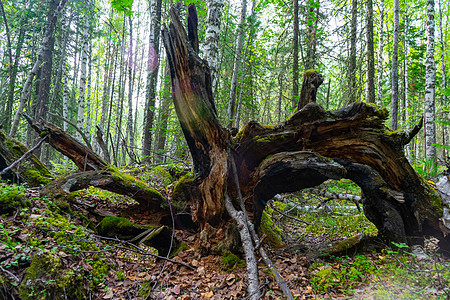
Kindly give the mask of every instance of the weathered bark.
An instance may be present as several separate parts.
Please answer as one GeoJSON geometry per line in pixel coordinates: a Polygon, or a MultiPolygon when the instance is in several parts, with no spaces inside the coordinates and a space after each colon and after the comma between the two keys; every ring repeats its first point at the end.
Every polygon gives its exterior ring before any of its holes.
{"type": "Polygon", "coordinates": [[[309,103],[316,103],[316,96],[318,87],[323,83],[324,79],[321,74],[314,70],[307,70],[304,75],[300,96],[298,103],[297,110],[299,110],[309,103]]]}
{"type": "MultiPolygon", "coordinates": [[[[79,129],[83,130],[85,110],[85,101],[86,73],[88,56],[89,44],[89,26],[87,22],[82,25],[84,26],[82,39],[81,56],[81,70],[79,92],[78,102],[77,125],[79,129]]],[[[80,138],[79,134],[76,135],[80,138]]]]}
{"type": "MultiPolygon", "coordinates": [[[[314,102],[307,104],[286,121],[274,127],[264,126],[254,122],[248,123],[234,139],[230,139],[229,134],[220,124],[217,118],[212,100],[208,69],[198,57],[198,48],[191,46],[197,44],[195,33],[186,34],[174,10],[170,11],[172,22],[169,28],[163,30],[163,40],[171,70],[172,92],[176,112],[192,155],[197,176],[192,185],[200,197],[191,200],[193,219],[201,225],[221,222],[224,209],[223,197],[226,193],[233,197],[236,191],[230,183],[229,161],[231,155],[237,166],[240,189],[247,204],[255,203],[257,215],[267,200],[277,193],[296,190],[319,184],[328,179],[349,178],[361,187],[364,195],[363,204],[366,216],[378,227],[381,236],[387,239],[415,243],[422,235],[431,234],[442,237],[439,227],[440,207],[439,197],[415,172],[404,155],[403,148],[418,132],[422,124],[415,127],[409,132],[393,132],[383,125],[388,116],[387,110],[360,102],[332,112],[327,112],[314,102]]],[[[189,23],[196,22],[194,6],[190,6],[189,23]]],[[[196,28],[195,24],[189,24],[189,30],[196,28]]]]}

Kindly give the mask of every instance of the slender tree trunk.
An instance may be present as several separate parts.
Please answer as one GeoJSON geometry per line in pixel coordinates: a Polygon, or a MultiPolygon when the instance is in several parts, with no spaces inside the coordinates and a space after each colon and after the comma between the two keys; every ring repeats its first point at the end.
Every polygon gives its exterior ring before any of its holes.
{"type": "Polygon", "coordinates": [[[399,0],[394,0],[394,20],[393,43],[392,66],[392,77],[391,100],[390,123],[391,130],[397,130],[398,128],[398,68],[398,50],[399,28],[399,0]]]}
{"type": "MultiPolygon", "coordinates": [[[[133,34],[132,19],[129,15],[129,24],[130,40],[129,50],[128,73],[128,78],[129,76],[128,85],[128,112],[127,125],[126,136],[127,144],[129,144],[131,149],[135,148],[134,147],[134,142],[133,119],[133,70],[135,67],[135,62],[133,62],[133,34]]],[[[136,159],[130,156],[131,161],[136,159]]]]}
{"type": "Polygon", "coordinates": [[[210,68],[211,81],[213,90],[212,89],[213,96],[216,92],[215,89],[216,85],[219,63],[219,53],[220,31],[221,20],[222,12],[224,4],[224,0],[209,0],[208,5],[207,24],[205,33],[204,54],[204,59],[207,61],[210,68]]]}
{"type": "Polygon", "coordinates": [[[43,38],[40,50],[39,50],[37,59],[33,67],[28,76],[23,88],[18,109],[14,117],[10,132],[10,136],[13,137],[16,135],[20,119],[20,116],[25,106],[29,90],[30,90],[33,79],[36,75],[38,71],[40,66],[44,59],[44,53],[48,52],[49,43],[53,37],[53,33],[57,18],[67,1],[68,0],[61,0],[61,1],[54,11],[55,12],[51,11],[52,15],[48,22],[46,31],[43,38]]]}
{"type": "Polygon", "coordinates": [[[378,62],[378,76],[377,97],[377,102],[379,107],[383,107],[383,88],[382,90],[383,84],[383,57],[384,35],[384,0],[380,0],[380,18],[379,37],[379,41],[378,62]]]}
{"type": "Polygon", "coordinates": [[[92,68],[92,36],[90,33],[89,38],[89,42],[88,63],[89,69],[88,74],[87,85],[86,106],[86,125],[85,134],[91,141],[91,127],[92,123],[91,110],[91,90],[92,68]]]}
{"type": "MultiPolygon", "coordinates": [[[[63,70],[63,88],[62,86],[63,91],[62,106],[63,104],[62,111],[63,116],[65,119],[69,119],[68,116],[68,101],[69,97],[68,76],[69,71],[66,68],[65,63],[64,61],[63,70]]],[[[63,130],[67,132],[68,130],[68,126],[67,122],[63,122],[63,130]]]]}
{"type": "MultiPolygon", "coordinates": [[[[405,130],[409,130],[411,126],[410,126],[413,120],[411,120],[411,107],[409,96],[409,83],[408,52],[408,21],[407,14],[409,10],[405,9],[405,13],[404,38],[404,55],[405,59],[404,64],[404,88],[405,110],[405,130]]],[[[412,157],[411,152],[411,143],[406,144],[406,154],[407,158],[411,160],[412,157]]]]}
{"type": "Polygon", "coordinates": [[[152,130],[154,121],[157,83],[159,64],[159,51],[161,23],[162,0],[153,0],[151,10],[152,19],[151,24],[149,56],[149,60],[147,74],[146,102],[145,109],[145,114],[143,128],[143,145],[142,143],[143,150],[144,162],[151,162],[152,134],[152,130]]]}
{"type": "MultiPolygon", "coordinates": [[[[82,37],[83,43],[81,49],[81,63],[80,78],[80,82],[78,102],[77,127],[81,130],[83,130],[85,111],[86,76],[87,65],[89,46],[89,27],[86,21],[83,26],[83,32],[82,37]]],[[[77,131],[77,138],[81,140],[81,136],[77,131]]]]}
{"type": "MultiPolygon", "coordinates": [[[[446,79],[446,66],[445,55],[446,47],[444,38],[443,25],[443,20],[442,11],[441,0],[438,1],[439,6],[440,20],[439,24],[440,30],[440,37],[441,55],[442,77],[442,90],[445,90],[447,88],[446,79]]],[[[449,136],[450,132],[449,132],[447,127],[443,125],[443,144],[448,144],[449,142],[449,136]]],[[[450,106],[447,102],[447,97],[444,92],[443,94],[442,92],[442,104],[444,107],[447,106],[447,109],[450,110],[450,106]]],[[[444,148],[443,150],[444,152],[444,157],[447,157],[448,150],[444,148]]],[[[448,117],[450,118],[450,113],[449,111],[448,117]]],[[[444,114],[444,120],[446,116],[444,114]]]]}
{"type": "Polygon", "coordinates": [[[367,0],[367,15],[366,19],[367,25],[366,23],[367,53],[367,90],[366,101],[370,103],[375,103],[375,75],[374,56],[374,52],[373,29],[373,4],[372,0],[367,0]]]}
{"type": "MultiPolygon", "coordinates": [[[[164,88],[164,92],[161,99],[160,110],[159,108],[160,116],[160,123],[158,127],[157,137],[156,152],[160,154],[164,153],[165,146],[167,138],[168,122],[172,110],[171,107],[171,101],[172,101],[170,92],[171,88],[170,83],[170,77],[169,66],[170,65],[166,64],[165,69],[164,88]]],[[[166,159],[159,154],[158,159],[159,161],[163,161],[166,159]]]]}
{"type": "Polygon", "coordinates": [[[320,7],[319,0],[309,0],[309,8],[307,14],[306,21],[308,28],[307,39],[306,37],[307,45],[305,65],[305,70],[315,69],[316,59],[316,50],[317,44],[316,31],[318,26],[319,16],[319,9],[320,7]]]}
{"type": "Polygon", "coordinates": [[[348,76],[349,74],[349,89],[348,87],[349,95],[349,103],[352,103],[356,101],[357,97],[356,74],[356,48],[357,26],[357,8],[358,0],[352,0],[351,23],[350,49],[350,58],[348,76]]]}
{"type": "Polygon", "coordinates": [[[246,14],[247,8],[247,0],[242,0],[241,5],[241,10],[240,21],[238,27],[237,39],[236,50],[234,55],[234,59],[233,74],[231,82],[229,103],[228,104],[228,119],[229,117],[228,128],[230,129],[234,126],[235,118],[236,91],[237,85],[238,75],[241,59],[241,55],[243,38],[245,21],[246,14]]]}
{"type": "Polygon", "coordinates": [[[107,53],[106,58],[105,74],[104,79],[102,99],[102,112],[100,120],[100,128],[103,133],[105,132],[105,127],[108,110],[108,103],[109,87],[112,74],[112,66],[114,62],[113,58],[114,56],[114,50],[112,51],[111,47],[110,39],[108,39],[107,53]]]}
{"type": "Polygon", "coordinates": [[[293,11],[294,16],[293,21],[293,67],[292,65],[293,74],[292,107],[295,108],[298,102],[299,92],[299,87],[298,89],[299,81],[299,61],[298,63],[299,55],[299,9],[298,0],[293,0],[293,7],[294,13],[293,11]]]}
{"type": "Polygon", "coordinates": [[[434,0],[427,0],[427,42],[426,63],[425,96],[424,104],[425,106],[425,154],[427,158],[436,160],[436,148],[432,145],[436,143],[435,113],[435,69],[434,54],[435,42],[434,38],[435,32],[435,21],[434,0]]]}

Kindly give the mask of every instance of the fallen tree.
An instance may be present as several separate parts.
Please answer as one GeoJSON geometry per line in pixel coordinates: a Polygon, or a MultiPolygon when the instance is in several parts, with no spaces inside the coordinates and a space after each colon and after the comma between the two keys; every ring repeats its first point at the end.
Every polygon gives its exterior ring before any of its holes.
{"type": "MultiPolygon", "coordinates": [[[[191,4],[189,8],[188,29],[186,33],[174,9],[170,11],[171,21],[168,29],[163,30],[163,39],[171,71],[172,93],[176,111],[192,156],[197,177],[193,180],[200,197],[191,201],[193,219],[200,224],[210,223],[214,225],[222,220],[224,209],[223,198],[226,193],[236,196],[236,189],[231,181],[230,157],[236,162],[240,189],[246,204],[254,204],[257,216],[266,202],[279,193],[296,191],[306,187],[315,186],[329,179],[349,178],[360,186],[363,193],[363,207],[366,215],[377,227],[381,236],[386,239],[411,243],[419,242],[423,236],[430,234],[442,237],[439,222],[442,210],[440,197],[427,183],[418,176],[404,155],[403,148],[420,130],[422,122],[409,131],[392,131],[383,125],[388,116],[388,111],[361,101],[330,113],[314,102],[315,96],[314,84],[310,84],[307,100],[301,99],[306,105],[298,109],[291,118],[275,126],[267,126],[251,121],[233,138],[218,120],[212,95],[208,66],[199,58],[195,7],[191,4]]],[[[312,76],[308,70],[307,75],[317,79],[316,89],[321,81],[321,76],[312,76]]]]}
{"type": "MultiPolygon", "coordinates": [[[[348,178],[360,186],[363,194],[362,201],[365,215],[379,229],[379,236],[388,241],[406,242],[410,244],[421,243],[425,235],[433,235],[448,243],[440,228],[440,217],[442,213],[441,198],[428,184],[417,175],[404,155],[403,147],[419,132],[422,122],[410,131],[392,131],[383,125],[389,113],[373,105],[359,102],[335,111],[328,112],[314,102],[317,89],[324,79],[313,70],[305,72],[307,87],[303,88],[297,111],[287,120],[275,126],[267,126],[251,121],[233,138],[230,132],[221,125],[218,119],[214,103],[208,66],[198,55],[197,16],[195,6],[189,5],[188,33],[184,29],[174,8],[170,12],[171,22],[168,29],[164,28],[162,36],[170,68],[174,106],[193,159],[196,177],[193,183],[196,197],[190,197],[190,206],[193,220],[203,228],[208,224],[215,226],[228,221],[224,205],[235,220],[237,214],[229,209],[229,202],[222,199],[238,199],[241,193],[247,207],[254,207],[254,223],[258,226],[265,204],[278,193],[297,191],[307,187],[313,187],[329,179],[348,178]],[[232,182],[237,175],[238,185],[232,182]],[[235,162],[237,171],[232,171],[235,162]]],[[[249,287],[249,298],[257,297],[253,288],[249,287]]],[[[251,286],[254,278],[248,278],[251,286]]],[[[236,221],[242,227],[242,221],[236,221]]],[[[251,255],[246,259],[252,261],[251,255]]]]}

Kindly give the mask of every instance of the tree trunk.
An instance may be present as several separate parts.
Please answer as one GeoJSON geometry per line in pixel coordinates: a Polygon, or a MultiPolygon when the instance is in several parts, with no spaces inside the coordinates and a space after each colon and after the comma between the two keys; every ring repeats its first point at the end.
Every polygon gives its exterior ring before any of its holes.
{"type": "Polygon", "coordinates": [[[367,48],[367,86],[366,101],[369,103],[375,103],[375,77],[374,54],[373,29],[373,4],[372,0],[367,0],[366,30],[367,48]]]}
{"type": "Polygon", "coordinates": [[[432,145],[436,143],[435,114],[435,69],[434,54],[435,42],[434,38],[435,32],[434,28],[435,24],[434,9],[434,0],[427,0],[427,42],[426,63],[425,61],[426,68],[425,91],[424,107],[425,115],[425,154],[427,158],[436,161],[436,148],[432,145]]]}
{"type": "Polygon", "coordinates": [[[170,109],[171,102],[170,91],[171,89],[170,84],[170,80],[169,67],[167,64],[165,67],[164,90],[164,92],[161,99],[161,103],[159,111],[161,116],[159,117],[160,123],[158,127],[157,140],[156,147],[156,151],[158,155],[158,161],[164,161],[164,157],[160,157],[164,152],[167,137],[168,123],[169,118],[171,113],[171,107],[170,109]]]}
{"type": "Polygon", "coordinates": [[[144,161],[149,162],[151,161],[152,135],[152,131],[155,111],[156,93],[156,85],[158,76],[159,62],[159,48],[160,40],[161,20],[162,0],[153,0],[151,9],[152,19],[151,19],[149,59],[147,78],[147,80],[145,114],[143,128],[143,145],[142,143],[143,151],[144,161]]]}
{"type": "MultiPolygon", "coordinates": [[[[80,82],[78,102],[77,126],[80,130],[83,130],[85,110],[85,99],[86,75],[87,65],[89,46],[89,27],[86,21],[83,25],[82,43],[81,52],[81,63],[80,78],[80,82]]],[[[81,138],[80,134],[78,132],[76,137],[81,138]]]]}
{"type": "Polygon", "coordinates": [[[208,5],[207,24],[205,34],[204,53],[204,58],[208,63],[209,69],[210,67],[211,79],[212,93],[215,94],[216,83],[219,70],[219,53],[220,31],[221,20],[222,12],[224,4],[224,0],[209,0],[208,5]]]}
{"type": "Polygon", "coordinates": [[[307,11],[306,22],[308,27],[307,31],[307,38],[306,36],[307,45],[305,65],[305,70],[310,70],[315,68],[316,60],[316,50],[317,44],[316,31],[318,27],[319,15],[319,11],[320,5],[319,0],[313,0],[309,2],[309,6],[307,11]]]}
{"type": "Polygon", "coordinates": [[[356,49],[357,27],[357,8],[358,0],[352,0],[351,23],[350,49],[349,68],[348,72],[349,80],[349,86],[348,90],[349,94],[349,103],[355,102],[357,98],[356,73],[356,49]]]}
{"type": "Polygon", "coordinates": [[[47,51],[53,37],[53,33],[57,18],[67,1],[68,0],[61,0],[61,1],[54,11],[49,11],[49,17],[46,31],[42,41],[41,47],[38,53],[36,62],[35,63],[27,78],[22,91],[19,106],[14,118],[9,135],[13,138],[15,136],[17,131],[20,119],[20,116],[25,106],[29,90],[30,90],[33,79],[36,75],[44,59],[44,55],[47,51]]]}
{"type": "MultiPolygon", "coordinates": [[[[443,26],[443,21],[441,1],[440,0],[438,1],[439,5],[440,20],[439,24],[440,28],[440,39],[441,53],[442,75],[442,90],[446,90],[447,88],[446,77],[446,65],[445,54],[446,49],[444,37],[443,26]]],[[[449,136],[450,132],[449,132],[447,127],[443,125],[443,133],[444,139],[443,144],[448,144],[450,143],[449,136]]],[[[445,93],[442,93],[442,104],[443,106],[447,105],[449,108],[449,104],[447,102],[447,97],[445,93]]],[[[448,153],[448,149],[443,148],[444,153],[443,157],[446,157],[445,153],[448,153]]],[[[448,116],[450,119],[450,109],[448,109],[448,116]]],[[[445,114],[444,116],[444,120],[446,118],[445,114]]]]}
{"type": "Polygon", "coordinates": [[[398,130],[398,50],[399,28],[399,0],[394,0],[394,20],[393,43],[392,66],[392,77],[391,100],[391,111],[390,126],[392,130],[398,130]]]}
{"type": "Polygon", "coordinates": [[[383,51],[384,37],[383,33],[384,25],[384,0],[381,0],[380,7],[380,19],[379,38],[379,42],[378,63],[378,76],[377,97],[377,103],[379,107],[383,107],[383,51]]]}
{"type": "Polygon", "coordinates": [[[416,243],[426,234],[433,234],[443,239],[439,226],[440,210],[439,196],[415,172],[404,155],[403,148],[419,131],[422,124],[415,127],[409,132],[393,132],[383,125],[388,116],[388,111],[360,102],[329,113],[315,103],[309,103],[298,111],[289,119],[274,127],[264,126],[252,120],[232,140],[228,131],[222,127],[217,118],[211,96],[209,71],[198,56],[197,35],[191,32],[197,28],[195,6],[190,4],[188,22],[189,34],[185,32],[174,9],[170,10],[171,22],[169,29],[163,30],[163,39],[171,72],[172,94],[176,111],[193,159],[196,176],[193,182],[193,196],[189,202],[194,221],[205,227],[206,223],[219,224],[224,221],[224,195],[236,196],[239,192],[233,183],[233,172],[229,166],[235,161],[240,190],[247,204],[254,204],[256,221],[261,213],[265,203],[278,193],[295,191],[317,185],[328,179],[349,178],[361,187],[364,197],[363,203],[365,214],[377,227],[381,236],[388,240],[416,243]]]}
{"type": "MultiPolygon", "coordinates": [[[[128,116],[127,120],[126,141],[126,146],[129,145],[131,149],[131,153],[133,153],[134,143],[133,119],[133,70],[136,66],[136,62],[133,62],[133,34],[132,19],[129,15],[129,22],[130,30],[129,28],[130,36],[129,54],[128,69],[128,116]]],[[[136,157],[130,157],[131,162],[136,162],[136,157]]]]}
{"type": "Polygon", "coordinates": [[[245,20],[247,8],[247,0],[241,0],[241,10],[240,21],[238,27],[236,50],[234,56],[233,76],[231,80],[230,95],[228,106],[228,119],[229,117],[228,128],[230,129],[235,126],[235,116],[236,96],[236,92],[238,76],[239,69],[241,61],[241,57],[243,37],[244,31],[245,20]]]}
{"type": "Polygon", "coordinates": [[[293,21],[293,68],[292,74],[293,78],[292,104],[292,108],[294,108],[298,102],[299,92],[299,61],[298,63],[299,55],[299,7],[298,0],[293,0],[293,11],[294,16],[293,21]]]}
{"type": "MultiPolygon", "coordinates": [[[[409,79],[408,56],[408,21],[407,14],[408,10],[406,8],[405,12],[404,39],[404,55],[405,59],[404,66],[404,83],[405,109],[404,107],[405,113],[405,121],[406,123],[404,127],[407,130],[409,130],[411,126],[411,105],[409,95],[409,79]]],[[[412,156],[411,149],[411,145],[409,142],[406,146],[406,154],[407,158],[411,160],[412,156]]]]}

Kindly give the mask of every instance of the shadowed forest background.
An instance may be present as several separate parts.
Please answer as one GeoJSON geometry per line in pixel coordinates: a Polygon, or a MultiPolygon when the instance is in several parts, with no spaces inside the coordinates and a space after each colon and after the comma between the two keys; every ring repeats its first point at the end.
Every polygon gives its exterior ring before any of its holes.
{"type": "Polygon", "coordinates": [[[216,0],[183,1],[155,0],[47,0],[1,0],[0,50],[0,298],[9,299],[246,299],[310,299],[448,299],[450,278],[448,238],[450,231],[449,151],[450,147],[450,89],[447,83],[450,2],[437,0],[420,1],[216,0]],[[259,261],[251,262],[241,228],[247,226],[251,252],[258,252],[259,261]],[[260,241],[254,237],[245,213],[257,224],[260,241]],[[245,214],[234,216],[227,205],[229,200],[245,214]]]}

